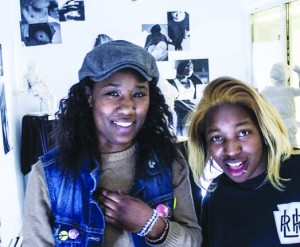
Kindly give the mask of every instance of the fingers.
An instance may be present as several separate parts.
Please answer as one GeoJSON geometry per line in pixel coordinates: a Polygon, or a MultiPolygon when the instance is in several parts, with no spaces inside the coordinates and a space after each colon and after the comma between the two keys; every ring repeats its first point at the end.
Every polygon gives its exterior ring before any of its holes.
{"type": "Polygon", "coordinates": [[[105,190],[100,190],[98,196],[99,201],[101,206],[106,209],[108,210],[109,209],[113,211],[117,211],[118,207],[118,203],[119,204],[121,200],[120,196],[118,192],[114,192],[105,190]]]}
{"type": "Polygon", "coordinates": [[[107,222],[116,225],[118,224],[118,219],[119,215],[118,204],[120,201],[120,200],[119,196],[117,192],[113,192],[101,189],[102,190],[98,191],[98,199],[100,204],[100,208],[101,208],[104,214],[106,221],[107,222]]]}
{"type": "Polygon", "coordinates": [[[100,191],[100,195],[101,195],[106,199],[113,201],[116,203],[119,203],[121,200],[122,195],[125,195],[120,191],[122,190],[118,190],[117,192],[105,190],[106,189],[101,189],[100,191]]]}
{"type": "Polygon", "coordinates": [[[99,202],[101,208],[104,214],[106,221],[122,229],[134,232],[140,231],[152,214],[152,210],[150,206],[149,206],[141,200],[125,194],[120,190],[114,191],[110,191],[103,189],[97,191],[97,195],[99,202]]]}

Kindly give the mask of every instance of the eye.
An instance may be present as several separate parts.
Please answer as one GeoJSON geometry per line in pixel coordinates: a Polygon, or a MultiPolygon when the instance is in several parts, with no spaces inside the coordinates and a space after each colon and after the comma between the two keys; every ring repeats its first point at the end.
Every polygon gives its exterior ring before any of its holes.
{"type": "Polygon", "coordinates": [[[119,95],[117,91],[109,91],[104,94],[107,96],[118,96],[119,95]]]}
{"type": "Polygon", "coordinates": [[[137,98],[146,96],[146,93],[142,92],[137,92],[133,94],[133,97],[137,97],[137,98]]]}
{"type": "Polygon", "coordinates": [[[247,136],[251,133],[247,130],[243,130],[239,132],[238,136],[243,137],[247,136]]]}
{"type": "Polygon", "coordinates": [[[224,140],[225,139],[220,136],[214,136],[210,138],[210,141],[213,142],[220,142],[224,140]]]}

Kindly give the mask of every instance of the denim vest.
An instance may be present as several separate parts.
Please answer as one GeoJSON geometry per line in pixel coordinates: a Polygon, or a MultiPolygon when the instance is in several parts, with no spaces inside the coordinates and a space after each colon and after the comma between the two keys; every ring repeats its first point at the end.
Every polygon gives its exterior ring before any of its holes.
{"type": "MultiPolygon", "coordinates": [[[[40,158],[44,168],[46,181],[48,187],[49,195],[53,217],[51,221],[53,233],[55,240],[55,246],[98,247],[102,245],[105,228],[105,221],[104,216],[93,194],[97,186],[100,176],[100,169],[99,164],[96,160],[92,160],[89,156],[85,154],[80,157],[78,161],[81,166],[81,170],[77,173],[70,169],[62,170],[57,167],[62,167],[62,158],[59,151],[59,148],[55,148],[40,158]]],[[[172,217],[174,199],[172,181],[172,168],[161,164],[154,152],[152,158],[138,171],[134,185],[131,192],[132,195],[141,199],[146,203],[153,208],[162,203],[168,206],[170,210],[169,217],[172,217]]],[[[145,238],[139,236],[135,233],[130,233],[135,247],[141,247],[148,246],[145,241],[145,238]]]]}

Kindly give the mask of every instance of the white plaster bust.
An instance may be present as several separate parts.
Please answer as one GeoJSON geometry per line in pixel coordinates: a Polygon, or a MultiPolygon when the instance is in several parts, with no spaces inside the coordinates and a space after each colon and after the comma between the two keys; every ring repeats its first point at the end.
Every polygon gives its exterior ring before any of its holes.
{"type": "MultiPolygon", "coordinates": [[[[277,109],[281,116],[283,121],[285,124],[288,130],[290,142],[294,145],[297,145],[297,129],[298,125],[296,119],[295,97],[300,96],[300,88],[296,88],[288,86],[287,83],[291,72],[291,68],[287,64],[281,63],[277,63],[273,65],[270,74],[270,78],[273,86],[268,86],[261,91],[262,95],[269,100],[272,105],[277,109]]],[[[296,65],[293,70],[297,73],[300,79],[300,68],[296,65]]]]}

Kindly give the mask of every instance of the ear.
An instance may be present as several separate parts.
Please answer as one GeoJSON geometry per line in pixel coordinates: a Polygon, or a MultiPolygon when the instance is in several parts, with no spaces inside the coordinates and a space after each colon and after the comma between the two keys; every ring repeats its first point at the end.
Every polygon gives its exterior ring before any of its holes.
{"type": "Polygon", "coordinates": [[[90,87],[86,86],[85,88],[85,92],[88,102],[89,106],[92,107],[92,92],[90,87]]]}

